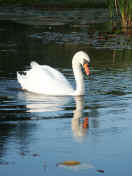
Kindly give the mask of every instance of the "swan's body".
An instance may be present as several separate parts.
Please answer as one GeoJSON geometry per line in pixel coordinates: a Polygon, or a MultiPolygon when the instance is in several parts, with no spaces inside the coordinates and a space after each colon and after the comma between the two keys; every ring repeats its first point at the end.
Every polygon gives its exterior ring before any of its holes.
{"type": "Polygon", "coordinates": [[[28,70],[24,72],[24,74],[20,75],[22,74],[17,73],[17,77],[18,81],[23,89],[33,92],[41,94],[50,95],[84,95],[84,84],[82,72],[81,67],[81,65],[84,66],[86,73],[89,74],[88,65],[89,64],[87,64],[90,60],[89,56],[84,52],[83,51],[79,51],[73,56],[72,65],[75,78],[76,82],[76,90],[73,89],[71,85],[62,73],[55,69],[49,66],[45,65],[39,65],[39,64],[35,62],[31,62],[31,69],[28,70]]]}

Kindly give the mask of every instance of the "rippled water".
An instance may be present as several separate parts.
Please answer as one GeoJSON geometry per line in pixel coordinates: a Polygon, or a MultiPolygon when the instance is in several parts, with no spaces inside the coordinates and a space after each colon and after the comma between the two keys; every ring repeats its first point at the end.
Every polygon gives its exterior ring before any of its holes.
{"type": "MultiPolygon", "coordinates": [[[[41,27],[37,27],[2,20],[0,28],[0,118],[0,171],[2,175],[42,175],[61,175],[65,176],[70,175],[76,175],[80,176],[87,175],[105,175],[109,176],[114,175],[130,175],[132,171],[131,166],[131,151],[132,145],[131,138],[132,132],[131,128],[132,116],[132,71],[131,50],[115,50],[102,47],[100,48],[89,45],[88,43],[74,42],[68,40],[64,42],[57,43],[53,36],[55,31],[49,36],[54,40],[47,43],[44,42],[43,34],[37,39],[39,31],[42,34],[47,31],[41,27]],[[85,50],[91,56],[91,76],[85,78],[86,93],[84,97],[50,97],[22,91],[16,79],[16,71],[21,71],[27,69],[31,60],[35,60],[42,64],[48,64],[60,70],[66,76],[74,87],[75,83],[71,67],[71,59],[73,54],[80,49],[85,50]],[[79,166],[69,167],[68,166],[60,167],[57,164],[68,160],[73,160],[81,162],[79,166]],[[99,169],[105,172],[103,173],[95,172],[99,169]]],[[[65,30],[61,35],[67,35],[65,30]]]]}

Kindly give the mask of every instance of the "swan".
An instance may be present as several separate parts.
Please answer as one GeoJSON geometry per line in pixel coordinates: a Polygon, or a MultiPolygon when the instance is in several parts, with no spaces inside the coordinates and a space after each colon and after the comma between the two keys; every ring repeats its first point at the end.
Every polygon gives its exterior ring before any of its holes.
{"type": "Polygon", "coordinates": [[[48,95],[61,96],[69,95],[76,96],[84,95],[85,89],[82,71],[81,68],[82,65],[84,69],[86,74],[88,75],[91,73],[90,72],[88,65],[89,61],[90,63],[90,58],[86,52],[82,51],[79,51],[75,53],[72,59],[72,66],[75,79],[76,83],[76,90],[74,90],[69,82],[62,73],[55,69],[47,65],[40,65],[36,62],[32,61],[30,65],[31,65],[31,68],[23,73],[24,74],[19,74],[21,73],[17,72],[17,79],[22,88],[23,89],[31,92],[48,95]]]}

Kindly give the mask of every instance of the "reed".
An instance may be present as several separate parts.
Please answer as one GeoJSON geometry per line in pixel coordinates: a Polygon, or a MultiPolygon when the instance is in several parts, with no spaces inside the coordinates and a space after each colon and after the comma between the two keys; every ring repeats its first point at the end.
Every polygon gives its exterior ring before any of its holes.
{"type": "Polygon", "coordinates": [[[122,27],[131,27],[132,25],[132,0],[108,0],[109,8],[111,17],[112,16],[118,15],[120,17],[121,21],[122,27]]]}

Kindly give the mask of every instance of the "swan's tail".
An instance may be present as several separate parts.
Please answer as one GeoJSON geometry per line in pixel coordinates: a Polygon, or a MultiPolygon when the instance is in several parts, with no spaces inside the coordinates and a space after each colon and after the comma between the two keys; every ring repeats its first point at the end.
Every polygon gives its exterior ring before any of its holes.
{"type": "Polygon", "coordinates": [[[21,74],[17,72],[17,79],[19,83],[21,83],[21,79],[22,75],[21,74]]]}
{"type": "Polygon", "coordinates": [[[37,62],[33,61],[30,63],[31,68],[36,68],[40,66],[37,62]]]}
{"type": "Polygon", "coordinates": [[[19,72],[17,72],[17,79],[23,90],[24,89],[28,89],[32,86],[30,84],[34,83],[34,81],[35,77],[34,77],[36,74],[36,72],[37,74],[39,69],[40,71],[40,66],[37,62],[33,61],[30,63],[31,69],[28,70],[21,73],[19,72]],[[30,83],[29,81],[30,79],[30,83]],[[34,73],[35,72],[35,75],[34,73]]]}
{"type": "Polygon", "coordinates": [[[26,75],[20,74],[18,71],[17,73],[17,79],[22,88],[24,89],[25,76],[26,75]]]}

